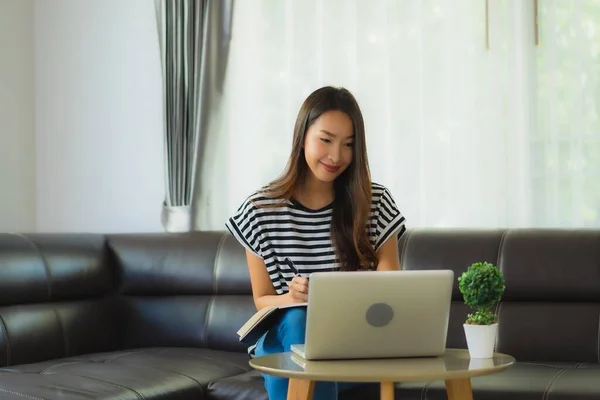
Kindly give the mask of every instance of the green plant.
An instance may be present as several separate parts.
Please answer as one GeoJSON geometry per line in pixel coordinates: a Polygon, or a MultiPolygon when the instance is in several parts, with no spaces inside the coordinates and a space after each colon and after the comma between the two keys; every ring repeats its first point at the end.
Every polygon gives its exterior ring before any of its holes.
{"type": "Polygon", "coordinates": [[[462,293],[465,304],[476,312],[468,315],[466,322],[467,324],[484,325],[490,325],[497,322],[497,317],[493,309],[496,304],[501,301],[505,288],[505,282],[503,274],[497,267],[490,263],[485,262],[476,262],[467,268],[458,279],[460,292],[462,293]]]}

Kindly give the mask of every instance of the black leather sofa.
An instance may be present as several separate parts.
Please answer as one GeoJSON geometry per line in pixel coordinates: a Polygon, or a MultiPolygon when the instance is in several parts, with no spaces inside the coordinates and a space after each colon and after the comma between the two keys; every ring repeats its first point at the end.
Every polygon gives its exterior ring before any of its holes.
{"type": "MultiPolygon", "coordinates": [[[[238,341],[235,331],[254,311],[243,250],[231,236],[222,232],[198,232],[186,234],[122,234],[118,235],[62,234],[0,234],[0,399],[22,400],[59,399],[197,399],[267,399],[261,376],[249,368],[246,350],[238,341]]],[[[569,400],[600,399],[600,230],[409,230],[399,245],[403,269],[452,268],[458,276],[472,261],[487,260],[499,264],[508,282],[505,297],[499,308],[498,351],[516,356],[518,363],[503,373],[472,379],[475,399],[569,400]]],[[[443,382],[397,383],[397,399],[446,399],[443,382]]],[[[455,289],[447,346],[466,348],[462,324],[468,311],[455,289]]],[[[341,399],[378,399],[377,385],[342,394],[341,399]]]]}

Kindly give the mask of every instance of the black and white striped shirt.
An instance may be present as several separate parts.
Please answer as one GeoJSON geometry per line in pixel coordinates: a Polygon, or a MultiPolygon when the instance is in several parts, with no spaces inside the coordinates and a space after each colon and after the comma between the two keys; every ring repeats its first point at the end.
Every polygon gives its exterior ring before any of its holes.
{"type": "MultiPolygon", "coordinates": [[[[293,199],[275,207],[262,208],[261,206],[278,203],[278,199],[268,199],[257,191],[247,198],[232,217],[227,221],[226,226],[236,239],[247,249],[264,260],[270,277],[277,294],[285,294],[288,290],[288,284],[294,276],[294,272],[287,266],[285,259],[289,258],[302,275],[322,271],[339,271],[339,265],[336,261],[333,244],[330,235],[332,204],[317,210],[308,209],[293,199]]],[[[398,238],[405,232],[405,219],[399,210],[389,190],[381,184],[372,183],[372,195],[371,212],[367,226],[371,242],[376,252],[389,237],[398,232],[398,238]]]]}

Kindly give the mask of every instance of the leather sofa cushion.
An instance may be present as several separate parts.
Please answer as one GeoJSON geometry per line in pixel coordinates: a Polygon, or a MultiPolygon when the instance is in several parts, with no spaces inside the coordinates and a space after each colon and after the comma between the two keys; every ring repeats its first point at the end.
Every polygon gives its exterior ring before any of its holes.
{"type": "Polygon", "coordinates": [[[163,233],[140,235],[119,234],[107,236],[108,244],[114,259],[118,278],[118,292],[124,295],[153,296],[186,295],[210,295],[214,293],[214,283],[213,274],[220,240],[222,240],[222,235],[211,235],[193,232],[189,234],[173,234],[163,233]]]}
{"type": "Polygon", "coordinates": [[[204,347],[216,350],[246,352],[247,348],[239,342],[236,332],[256,311],[253,301],[244,250],[232,236],[211,232],[193,232],[184,234],[161,233],[140,235],[117,234],[108,236],[108,244],[118,279],[117,290],[121,296],[122,343],[123,347],[204,347]]]}
{"type": "Polygon", "coordinates": [[[543,362],[556,360],[578,362],[600,362],[600,338],[598,329],[599,325],[600,303],[560,302],[513,301],[511,302],[502,302],[498,310],[499,319],[497,343],[497,351],[515,356],[520,361],[543,362]]]}
{"type": "Polygon", "coordinates": [[[110,267],[108,254],[105,250],[105,239],[104,235],[88,234],[31,234],[27,235],[9,234],[0,234],[0,306],[8,305],[73,300],[97,297],[112,292],[114,276],[110,267]]]}
{"type": "Polygon", "coordinates": [[[216,350],[233,351],[247,354],[247,347],[240,342],[236,332],[256,311],[251,295],[208,296],[183,295],[179,296],[127,296],[121,299],[121,323],[123,327],[123,344],[124,348],[149,347],[202,347],[216,350]]]}
{"type": "Polygon", "coordinates": [[[48,277],[44,262],[35,246],[31,242],[19,235],[7,234],[0,234],[0,306],[6,305],[46,301],[50,298],[48,277]]]}
{"type": "Polygon", "coordinates": [[[596,399],[600,398],[600,379],[597,378],[600,376],[600,365],[596,364],[581,365],[575,369],[571,368],[563,370],[559,378],[555,381],[550,389],[548,399],[553,400],[596,399]]]}
{"type": "Polygon", "coordinates": [[[116,350],[118,341],[115,303],[111,297],[60,303],[27,304],[5,307],[0,307],[0,367],[37,362],[50,359],[62,358],[86,353],[112,351],[116,350]]]}
{"type": "Polygon", "coordinates": [[[108,247],[113,257],[118,279],[117,291],[125,295],[229,295],[252,295],[244,247],[240,245],[230,233],[194,231],[181,234],[165,233],[139,234],[114,234],[106,236],[108,247]]]}
{"type": "Polygon", "coordinates": [[[226,377],[238,375],[250,370],[247,354],[192,348],[147,348],[118,352],[100,353],[4,368],[0,369],[0,398],[4,398],[4,394],[17,395],[21,400],[25,397],[32,399],[48,399],[59,398],[63,400],[90,398],[101,400],[117,399],[121,400],[156,399],[203,399],[209,383],[226,377]]]}
{"type": "MultiPolygon", "coordinates": [[[[538,400],[542,399],[557,400],[590,400],[600,398],[600,380],[595,378],[600,374],[598,367],[588,368],[584,365],[576,363],[517,363],[501,373],[485,376],[472,378],[473,398],[480,400],[503,400],[507,399],[524,400],[538,400]]],[[[430,381],[426,382],[397,383],[396,388],[396,398],[407,400],[446,400],[445,386],[443,381],[430,381]]]]}
{"type": "Polygon", "coordinates": [[[209,384],[206,398],[213,400],[243,400],[247,399],[258,400],[268,400],[267,392],[264,387],[264,380],[258,371],[252,370],[247,372],[212,382],[209,384]]]}
{"type": "MultiPolygon", "coordinates": [[[[487,260],[496,264],[500,256],[500,246],[503,230],[489,230],[484,232],[469,229],[451,230],[446,229],[434,230],[424,230],[415,229],[407,231],[399,240],[399,252],[401,268],[405,270],[423,270],[450,269],[454,271],[456,279],[473,261],[487,260]]],[[[456,280],[453,287],[452,299],[456,301],[463,301],[456,280]]]]}
{"type": "Polygon", "coordinates": [[[95,234],[32,234],[28,235],[10,234],[0,234],[0,367],[78,355],[90,352],[102,352],[116,350],[118,342],[117,327],[117,315],[112,295],[114,278],[104,236],[95,234]]]}
{"type": "Polygon", "coordinates": [[[502,244],[502,253],[498,263],[506,278],[506,288],[503,301],[594,302],[600,301],[600,250],[600,232],[596,230],[581,229],[559,230],[520,229],[506,231],[502,244]]]}
{"type": "MultiPolygon", "coordinates": [[[[262,377],[259,372],[253,370],[248,372],[213,382],[208,386],[207,399],[216,400],[268,400],[267,392],[264,387],[264,382],[262,377]]],[[[356,400],[379,399],[379,385],[375,383],[368,383],[353,387],[350,389],[345,390],[340,393],[339,400],[356,400]]]]}
{"type": "Polygon", "coordinates": [[[556,360],[580,362],[600,362],[598,323],[600,308],[600,231],[581,228],[568,230],[554,229],[481,230],[473,229],[422,229],[410,230],[400,239],[399,248],[402,268],[409,270],[452,269],[455,275],[452,310],[450,318],[447,347],[467,348],[462,325],[469,310],[462,305],[463,299],[458,288],[458,278],[470,264],[476,261],[491,261],[503,271],[506,281],[506,288],[502,301],[496,309],[499,319],[497,344],[496,351],[513,355],[519,361],[547,362],[556,360]]]}
{"type": "MultiPolygon", "coordinates": [[[[503,271],[506,281],[506,289],[503,297],[503,301],[529,301],[568,302],[572,301],[591,302],[600,301],[600,270],[598,266],[600,262],[600,231],[584,229],[560,230],[545,229],[491,230],[484,231],[468,229],[431,229],[421,230],[409,230],[399,241],[399,252],[402,268],[409,270],[434,269],[453,269],[456,279],[474,261],[486,261],[494,263],[503,271]]],[[[456,281],[453,291],[453,300],[463,300],[456,281]]]]}

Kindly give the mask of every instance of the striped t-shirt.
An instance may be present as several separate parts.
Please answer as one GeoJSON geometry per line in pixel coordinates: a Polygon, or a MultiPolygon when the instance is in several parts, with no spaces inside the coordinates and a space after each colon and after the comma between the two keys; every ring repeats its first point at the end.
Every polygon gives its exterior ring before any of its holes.
{"type": "MultiPolygon", "coordinates": [[[[231,218],[227,221],[226,226],[236,239],[247,249],[264,260],[270,277],[277,294],[285,294],[288,290],[288,284],[295,275],[285,262],[288,257],[302,275],[322,271],[334,271],[339,270],[330,233],[332,210],[332,204],[316,210],[308,209],[293,199],[274,207],[262,208],[261,206],[281,202],[276,199],[268,199],[258,191],[246,199],[231,218]]],[[[367,226],[370,239],[375,251],[389,238],[396,233],[400,236],[405,232],[405,219],[399,210],[389,190],[381,184],[372,183],[372,197],[371,210],[367,226]]]]}

